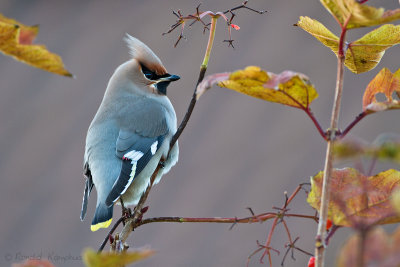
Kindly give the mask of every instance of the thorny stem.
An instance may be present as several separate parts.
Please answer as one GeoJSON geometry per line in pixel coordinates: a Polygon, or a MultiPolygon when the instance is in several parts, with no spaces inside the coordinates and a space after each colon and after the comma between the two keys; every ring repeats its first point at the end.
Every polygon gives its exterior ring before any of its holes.
{"type": "Polygon", "coordinates": [[[325,242],[326,228],[328,212],[330,192],[330,182],[333,165],[333,145],[336,139],[340,109],[343,87],[344,64],[345,56],[344,46],[347,29],[347,25],[350,19],[351,15],[350,15],[341,27],[342,32],[340,36],[339,45],[337,69],[337,76],[334,101],[332,111],[330,127],[330,132],[328,137],[324,170],[321,201],[319,216],[319,220],[318,229],[315,246],[316,267],[324,267],[324,261],[325,263],[324,255],[326,243],[325,242]]]}
{"type": "MultiPolygon", "coordinates": [[[[260,263],[263,263],[263,260],[266,255],[268,255],[270,266],[272,266],[272,262],[271,257],[270,250],[273,250],[270,245],[272,238],[272,236],[276,227],[280,220],[283,220],[284,216],[288,215],[284,212],[287,211],[287,207],[302,188],[304,184],[300,184],[295,190],[289,198],[287,198],[287,194],[285,193],[286,198],[284,204],[280,210],[276,215],[271,228],[268,235],[267,240],[264,246],[261,246],[265,249],[260,259],[260,263]]],[[[248,259],[248,264],[251,257],[252,256],[256,253],[260,251],[260,248],[250,255],[248,259]]],[[[316,220],[314,216],[314,220],[316,220]]]]}

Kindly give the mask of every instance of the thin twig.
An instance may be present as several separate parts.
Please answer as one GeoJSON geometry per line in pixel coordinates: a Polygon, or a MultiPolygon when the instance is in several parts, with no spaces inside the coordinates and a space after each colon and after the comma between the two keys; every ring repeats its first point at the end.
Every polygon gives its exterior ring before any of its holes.
{"type": "Polygon", "coordinates": [[[347,30],[347,25],[350,19],[351,15],[350,15],[341,27],[342,32],[341,33],[339,43],[338,57],[337,72],[337,76],[334,101],[332,109],[332,113],[330,127],[330,133],[328,137],[324,170],[322,190],[320,210],[319,213],[320,214],[315,246],[316,267],[324,267],[324,261],[325,243],[326,227],[328,212],[330,193],[330,182],[333,165],[333,146],[336,139],[337,130],[343,87],[344,61],[345,57],[344,48],[345,38],[347,30]]]}

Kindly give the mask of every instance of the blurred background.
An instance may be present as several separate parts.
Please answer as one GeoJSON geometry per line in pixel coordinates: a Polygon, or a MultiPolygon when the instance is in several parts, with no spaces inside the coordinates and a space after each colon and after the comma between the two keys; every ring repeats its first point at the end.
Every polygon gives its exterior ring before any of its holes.
{"type": "MultiPolygon", "coordinates": [[[[20,63],[9,57],[0,55],[0,266],[7,266],[31,256],[41,255],[58,266],[83,266],[79,256],[85,247],[98,248],[108,231],[90,232],[90,226],[97,195],[92,193],[86,220],[82,223],[79,218],[84,184],[82,167],[86,130],[100,103],[109,78],[117,66],[129,59],[129,53],[122,39],[127,32],[148,44],[162,60],[169,72],[181,76],[181,80],[169,86],[169,96],[180,120],[184,115],[194,88],[209,34],[203,35],[200,23],[185,29],[186,41],[182,40],[177,48],[173,47],[180,30],[161,36],[176,20],[171,11],[181,9],[183,14],[193,13],[199,2],[183,0],[115,1],[52,1],[0,0],[0,12],[27,25],[40,24],[40,32],[36,41],[62,57],[68,70],[76,75],[76,79],[61,77],[20,63]]],[[[325,144],[309,119],[299,110],[248,97],[232,91],[216,87],[207,92],[200,100],[186,129],[180,139],[180,161],[152,192],[148,200],[149,210],[146,216],[225,217],[245,217],[251,215],[245,207],[251,207],[255,213],[270,211],[284,202],[284,191],[291,193],[299,183],[308,182],[310,177],[323,168],[325,144]]],[[[248,65],[256,65],[276,73],[289,69],[304,73],[310,77],[320,95],[311,107],[324,129],[328,127],[336,76],[336,56],[305,32],[293,26],[299,16],[306,15],[321,21],[336,34],[339,30],[335,22],[318,1],[275,1],[251,0],[248,5],[257,9],[265,9],[269,12],[261,16],[247,10],[238,10],[234,22],[242,28],[233,32],[235,50],[222,41],[228,38],[225,23],[220,19],[207,74],[241,69],[248,65]]],[[[230,225],[158,223],[141,226],[127,240],[131,248],[149,246],[157,251],[156,255],[136,266],[245,266],[248,257],[257,247],[256,240],[264,243],[270,227],[272,222],[237,225],[229,230],[230,225]]],[[[370,80],[384,66],[395,72],[399,67],[400,46],[389,50],[377,68],[368,73],[356,75],[346,70],[340,126],[344,128],[361,110],[363,91],[370,80]]],[[[391,111],[368,116],[351,133],[371,142],[381,132],[399,132],[399,112],[391,111]]],[[[300,236],[297,246],[312,253],[317,223],[289,217],[288,222],[293,238],[300,236]]],[[[272,247],[281,251],[280,257],[273,253],[273,266],[280,265],[287,240],[283,226],[279,225],[273,237],[272,247]]],[[[333,266],[339,248],[351,231],[341,229],[334,238],[328,251],[329,266],[333,266]]],[[[240,5],[241,1],[203,0],[201,10],[221,11],[240,5]]],[[[313,214],[313,210],[305,203],[306,195],[301,191],[291,207],[291,212],[313,214]]],[[[284,266],[306,266],[309,257],[295,251],[296,262],[288,258],[284,266]]],[[[369,4],[398,9],[398,0],[371,0],[369,4]]],[[[348,40],[355,40],[368,30],[362,29],[349,32],[348,40]]],[[[260,253],[250,260],[250,266],[259,266],[260,253]]],[[[119,206],[114,213],[114,219],[120,214],[119,206]]]]}

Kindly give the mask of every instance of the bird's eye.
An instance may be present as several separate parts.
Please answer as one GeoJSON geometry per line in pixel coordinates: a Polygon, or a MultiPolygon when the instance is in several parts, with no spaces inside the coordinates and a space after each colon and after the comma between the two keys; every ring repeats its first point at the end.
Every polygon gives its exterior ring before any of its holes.
{"type": "Polygon", "coordinates": [[[142,72],[147,79],[151,80],[155,80],[157,79],[157,75],[153,72],[151,71],[146,67],[142,64],[141,63],[142,72]]]}

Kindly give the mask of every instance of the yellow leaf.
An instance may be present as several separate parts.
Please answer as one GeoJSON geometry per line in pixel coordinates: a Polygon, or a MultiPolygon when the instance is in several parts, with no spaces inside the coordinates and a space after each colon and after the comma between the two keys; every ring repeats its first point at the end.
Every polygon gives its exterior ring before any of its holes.
{"type": "Polygon", "coordinates": [[[3,23],[14,25],[18,25],[20,28],[19,43],[22,44],[32,44],[33,41],[36,37],[39,31],[39,27],[37,25],[33,26],[28,26],[21,23],[13,19],[9,18],[6,17],[1,14],[0,15],[0,22],[5,22],[3,23]]]}
{"type": "Polygon", "coordinates": [[[116,253],[112,252],[106,252],[98,253],[90,249],[86,249],[83,254],[83,258],[84,262],[87,267],[108,267],[110,266],[121,267],[143,260],[153,255],[154,251],[147,249],[129,252],[116,253]]]}
{"type": "Polygon", "coordinates": [[[383,68],[374,78],[368,85],[364,93],[363,100],[363,110],[369,113],[373,113],[390,109],[399,109],[400,105],[399,101],[392,98],[394,92],[400,93],[400,69],[393,74],[389,69],[383,68]],[[375,98],[378,93],[382,93],[386,97],[386,101],[380,102],[375,98]]]}
{"type": "Polygon", "coordinates": [[[198,97],[214,84],[218,83],[219,86],[231,89],[247,95],[265,100],[303,109],[307,109],[312,101],[318,97],[316,90],[305,75],[290,71],[285,71],[279,74],[267,72],[255,66],[249,66],[243,70],[239,70],[232,73],[225,73],[209,75],[204,80],[198,87],[196,92],[198,97]]]}
{"type": "Polygon", "coordinates": [[[339,41],[339,37],[338,37],[326,28],[323,24],[318,21],[314,19],[312,19],[306,16],[301,16],[299,19],[298,23],[296,25],[300,27],[304,30],[309,33],[317,39],[323,44],[328,47],[334,52],[337,53],[338,49],[339,41]]]}
{"type": "Polygon", "coordinates": [[[365,72],[373,69],[379,63],[385,52],[389,48],[400,43],[400,25],[396,26],[389,24],[380,27],[368,33],[356,41],[349,44],[346,54],[345,64],[352,72],[359,73],[365,72]]]}
{"type": "MultiPolygon", "coordinates": [[[[385,52],[385,50],[400,43],[400,26],[396,26],[390,24],[384,25],[368,33],[359,39],[348,44],[345,56],[345,66],[354,73],[362,73],[373,69],[380,61],[385,52]]],[[[308,17],[301,17],[297,25],[312,35],[323,44],[331,49],[336,55],[338,54],[339,38],[331,32],[321,23],[308,17]]]]}
{"type": "Polygon", "coordinates": [[[3,16],[0,16],[0,51],[5,54],[13,57],[18,60],[35,67],[54,73],[61,75],[72,77],[72,74],[67,71],[64,67],[62,60],[59,56],[48,51],[44,45],[33,45],[31,44],[35,37],[38,31],[38,27],[36,26],[29,27],[21,24],[11,19],[8,19],[3,16]]]}
{"type": "MultiPolygon", "coordinates": [[[[342,226],[361,226],[359,225],[369,226],[375,224],[381,224],[396,223],[400,222],[400,214],[397,214],[391,202],[392,201],[393,193],[400,189],[400,172],[396,170],[391,169],[373,176],[368,177],[351,168],[346,168],[342,169],[336,169],[332,172],[331,181],[330,201],[328,211],[328,217],[335,225],[342,226]]],[[[311,178],[311,191],[308,196],[307,201],[313,208],[319,210],[321,197],[323,172],[321,172],[311,178]]]]}
{"type": "Polygon", "coordinates": [[[347,25],[347,29],[363,27],[378,25],[391,22],[400,18],[400,9],[393,10],[389,10],[385,12],[383,8],[376,8],[365,4],[361,4],[354,0],[320,0],[323,5],[337,20],[341,25],[351,16],[349,21],[347,25]]]}

